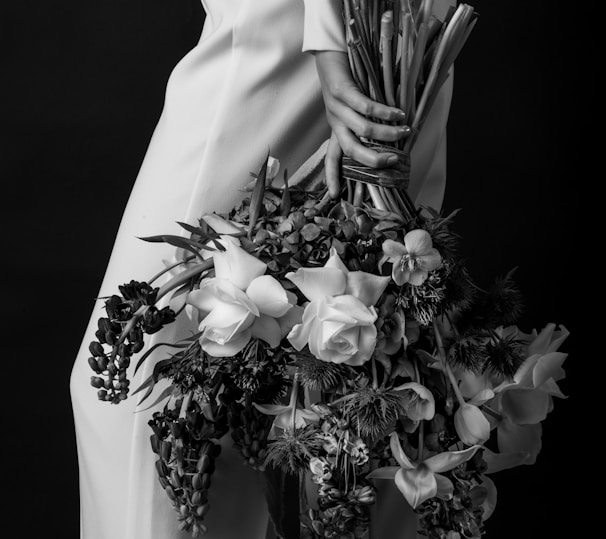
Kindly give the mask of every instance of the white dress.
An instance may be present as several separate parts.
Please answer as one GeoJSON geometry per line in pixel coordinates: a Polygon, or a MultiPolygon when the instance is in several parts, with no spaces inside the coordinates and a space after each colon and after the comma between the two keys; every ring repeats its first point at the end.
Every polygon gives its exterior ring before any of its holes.
{"type": "MultiPolygon", "coordinates": [[[[177,220],[195,224],[202,213],[229,210],[241,195],[238,189],[250,181],[249,173],[258,170],[268,150],[292,173],[313,153],[329,135],[312,50],[345,50],[340,10],[342,0],[202,0],[207,15],[200,41],[176,66],[167,85],[164,109],[129,199],[99,293],[100,298],[118,292],[118,286],[133,279],[148,280],[175,254],[169,245],[146,243],[137,238],[164,233],[183,234],[177,220]]],[[[78,448],[82,539],[184,539],[191,536],[178,530],[175,513],[156,476],[148,422],[154,410],[136,411],[137,397],[131,397],[117,406],[99,401],[89,381],[93,373],[88,364],[88,346],[94,338],[98,318],[105,315],[102,299],[95,304],[72,374],[70,384],[78,448]]],[[[243,465],[227,439],[212,479],[207,539],[264,539],[267,526],[267,511],[257,474],[243,465]]],[[[445,131],[451,92],[451,82],[446,84],[435,106],[427,136],[420,138],[413,155],[412,190],[419,200],[435,207],[441,204],[445,179],[445,131]]],[[[167,327],[150,341],[171,339],[189,329],[178,322],[167,327]]],[[[152,355],[132,382],[131,388],[147,377],[157,357],[152,355]]]]}

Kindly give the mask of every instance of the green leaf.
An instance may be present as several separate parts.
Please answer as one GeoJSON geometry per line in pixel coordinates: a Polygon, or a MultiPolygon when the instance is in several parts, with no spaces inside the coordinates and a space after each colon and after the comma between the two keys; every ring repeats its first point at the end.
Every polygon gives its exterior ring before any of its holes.
{"type": "Polygon", "coordinates": [[[249,211],[250,216],[249,218],[248,239],[252,240],[254,228],[258,219],[262,214],[263,208],[263,202],[265,190],[265,185],[267,172],[268,160],[270,156],[268,152],[265,160],[259,172],[251,197],[249,211]]]}
{"type": "Polygon", "coordinates": [[[299,480],[296,475],[286,474],[280,469],[268,464],[263,474],[265,493],[270,520],[273,525],[278,538],[299,538],[300,534],[299,513],[299,480]]]}
{"type": "Polygon", "coordinates": [[[288,216],[291,208],[291,199],[289,186],[288,181],[288,174],[286,169],[283,174],[284,180],[284,188],[280,205],[280,216],[288,216]]]}
{"type": "MultiPolygon", "coordinates": [[[[148,410],[164,400],[171,396],[174,390],[173,386],[170,385],[164,389],[160,394],[150,405],[143,409],[137,409],[136,412],[140,412],[148,410]]],[[[143,402],[143,398],[139,403],[139,406],[143,402]]]]}
{"type": "Polygon", "coordinates": [[[313,223],[308,223],[302,227],[300,231],[301,236],[307,241],[312,241],[316,239],[321,233],[321,228],[317,225],[313,223]]]}
{"type": "Polygon", "coordinates": [[[149,348],[140,358],[137,363],[135,367],[135,374],[140,367],[150,354],[156,349],[162,346],[168,346],[178,348],[184,348],[188,346],[187,342],[183,344],[166,342],[160,342],[149,348]]]}
{"type": "Polygon", "coordinates": [[[176,247],[184,249],[193,253],[194,255],[199,256],[200,250],[206,250],[213,251],[213,248],[181,236],[173,235],[157,235],[159,236],[140,237],[141,240],[154,243],[167,243],[176,247]]]}
{"type": "Polygon", "coordinates": [[[193,226],[183,222],[177,221],[177,224],[192,234],[197,235],[205,239],[209,237],[208,233],[200,227],[193,226]]]}

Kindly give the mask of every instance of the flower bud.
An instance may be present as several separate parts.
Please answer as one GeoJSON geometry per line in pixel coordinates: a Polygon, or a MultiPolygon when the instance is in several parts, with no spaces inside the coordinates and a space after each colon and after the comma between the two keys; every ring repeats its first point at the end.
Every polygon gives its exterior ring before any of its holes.
{"type": "Polygon", "coordinates": [[[211,506],[207,503],[206,503],[196,508],[196,515],[199,517],[203,517],[209,511],[210,507],[211,506]]]}
{"type": "Polygon", "coordinates": [[[181,478],[177,470],[172,470],[171,473],[171,482],[174,488],[175,487],[181,487],[182,481],[181,483],[181,478]]]}
{"type": "Polygon", "coordinates": [[[203,454],[198,461],[197,466],[197,470],[200,472],[205,472],[208,467],[210,463],[210,459],[208,455],[207,454],[203,454]]]}
{"type": "Polygon", "coordinates": [[[99,342],[95,341],[92,341],[89,346],[89,350],[93,356],[99,357],[100,356],[104,356],[104,351],[103,347],[99,342]]]}
{"type": "Polygon", "coordinates": [[[157,470],[159,476],[162,477],[168,475],[168,467],[164,461],[158,459],[156,462],[156,472],[157,470]]]}
{"type": "Polygon", "coordinates": [[[455,429],[461,441],[468,445],[482,444],[487,441],[490,436],[490,424],[487,419],[478,407],[468,403],[466,403],[459,407],[454,416],[455,429]]]}
{"type": "Polygon", "coordinates": [[[107,368],[109,360],[108,360],[107,356],[103,355],[97,358],[97,361],[98,367],[101,371],[105,371],[107,368]]]}
{"type": "Polygon", "coordinates": [[[92,370],[98,374],[99,374],[103,371],[99,367],[97,360],[93,357],[89,357],[88,360],[89,365],[92,370]]]}
{"type": "Polygon", "coordinates": [[[172,449],[172,445],[169,441],[163,440],[160,445],[160,454],[163,460],[168,461],[169,461],[171,454],[172,449]]]}

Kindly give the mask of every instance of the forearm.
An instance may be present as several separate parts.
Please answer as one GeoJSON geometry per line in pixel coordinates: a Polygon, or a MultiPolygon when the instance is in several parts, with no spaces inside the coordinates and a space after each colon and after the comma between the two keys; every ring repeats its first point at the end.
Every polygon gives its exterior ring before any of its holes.
{"type": "Polygon", "coordinates": [[[326,51],[334,51],[345,52],[347,51],[343,18],[342,16],[343,0],[303,0],[305,7],[303,52],[326,51]]]}

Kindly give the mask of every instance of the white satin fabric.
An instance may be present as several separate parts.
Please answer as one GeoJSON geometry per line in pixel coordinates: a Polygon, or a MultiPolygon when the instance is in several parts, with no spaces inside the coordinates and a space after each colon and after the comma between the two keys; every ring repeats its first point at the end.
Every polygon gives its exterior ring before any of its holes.
{"type": "MultiPolygon", "coordinates": [[[[249,173],[258,171],[268,150],[292,173],[329,135],[312,50],[344,50],[337,0],[204,0],[207,17],[199,43],[176,65],[167,85],[164,109],[128,201],[98,297],[102,298],[118,291],[118,286],[133,279],[147,280],[175,255],[170,245],[145,243],[139,238],[162,233],[182,234],[177,220],[195,224],[202,213],[228,211],[242,196],[238,189],[250,181],[249,173]]],[[[178,530],[176,515],[157,479],[149,439],[151,431],[147,423],[154,410],[136,410],[137,397],[131,397],[117,406],[99,401],[89,382],[92,373],[87,361],[98,318],[105,315],[101,299],[94,307],[70,380],[79,461],[82,539],[185,539],[191,536],[178,530]]],[[[207,539],[264,539],[267,525],[267,511],[257,474],[242,464],[227,436],[211,488],[207,539]]],[[[424,203],[440,206],[445,178],[445,130],[451,91],[449,82],[435,107],[430,129],[419,141],[413,157],[413,191],[424,203]]],[[[185,335],[191,327],[183,320],[154,335],[147,345],[185,335]]],[[[134,388],[148,375],[161,354],[152,355],[131,383],[134,388]]]]}

